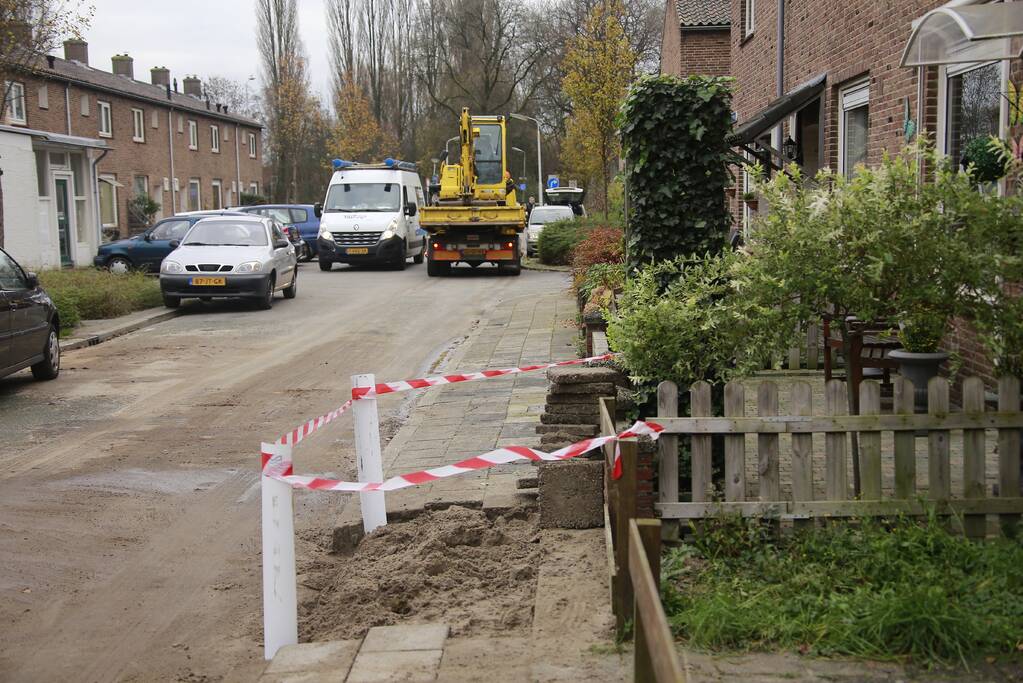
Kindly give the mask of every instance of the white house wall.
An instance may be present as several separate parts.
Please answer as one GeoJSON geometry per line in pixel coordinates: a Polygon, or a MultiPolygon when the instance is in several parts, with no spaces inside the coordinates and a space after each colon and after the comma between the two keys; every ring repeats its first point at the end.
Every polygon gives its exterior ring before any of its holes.
{"type": "Polygon", "coordinates": [[[25,267],[35,270],[47,267],[60,267],[59,250],[54,246],[57,240],[55,218],[51,220],[51,200],[39,197],[35,155],[31,136],[0,131],[0,165],[2,169],[4,234],[4,249],[25,267]]]}

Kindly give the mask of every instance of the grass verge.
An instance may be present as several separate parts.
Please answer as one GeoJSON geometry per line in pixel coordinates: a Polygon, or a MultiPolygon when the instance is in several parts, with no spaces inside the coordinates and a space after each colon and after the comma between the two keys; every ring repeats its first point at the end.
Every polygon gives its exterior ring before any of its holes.
{"type": "Polygon", "coordinates": [[[40,282],[57,307],[61,322],[62,333],[69,331],[83,320],[112,318],[159,305],[162,301],[158,280],[142,273],[114,274],[103,270],[84,268],[85,269],[51,270],[39,272],[40,282]]]}
{"type": "Polygon", "coordinates": [[[983,657],[1019,654],[1023,649],[1023,548],[1019,541],[1001,539],[980,543],[948,534],[936,518],[919,521],[902,519],[885,527],[871,521],[802,531],[776,541],[756,522],[732,520],[708,526],[696,542],[669,550],[662,562],[662,597],[671,623],[677,634],[693,646],[713,650],[793,650],[827,656],[841,655],[879,659],[905,659],[920,665],[970,663],[983,657]]]}

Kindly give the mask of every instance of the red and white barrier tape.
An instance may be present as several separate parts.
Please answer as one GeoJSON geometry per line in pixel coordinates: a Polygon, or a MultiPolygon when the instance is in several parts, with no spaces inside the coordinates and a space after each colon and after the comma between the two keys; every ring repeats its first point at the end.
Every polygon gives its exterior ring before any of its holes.
{"type": "MultiPolygon", "coordinates": [[[[464,460],[450,465],[394,476],[382,482],[357,482],[296,475],[292,474],[292,462],[290,456],[290,445],[263,444],[263,471],[266,476],[288,483],[293,487],[312,490],[349,492],[392,491],[497,465],[510,463],[520,460],[549,461],[564,460],[575,457],[618,440],[646,435],[656,439],[664,428],[655,422],[638,421],[631,428],[616,435],[602,436],[584,440],[550,453],[526,447],[510,446],[496,449],[485,454],[464,460]]],[[[613,475],[617,480],[621,475],[620,451],[616,448],[613,475]]]]}
{"type": "Polygon", "coordinates": [[[327,424],[344,414],[352,406],[352,401],[384,394],[401,392],[447,384],[485,379],[546,369],[554,367],[575,365],[611,359],[615,354],[606,354],[601,356],[513,368],[494,370],[465,374],[440,376],[377,384],[373,387],[358,388],[352,389],[352,398],[334,410],[322,416],[312,419],[281,436],[277,443],[293,445],[299,443],[327,424]]]}

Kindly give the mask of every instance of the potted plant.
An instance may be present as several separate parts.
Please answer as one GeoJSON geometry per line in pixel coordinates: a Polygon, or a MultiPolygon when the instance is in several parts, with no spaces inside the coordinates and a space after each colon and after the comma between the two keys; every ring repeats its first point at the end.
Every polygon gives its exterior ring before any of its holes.
{"type": "Polygon", "coordinates": [[[749,207],[751,211],[757,211],[759,202],[757,194],[751,191],[743,192],[742,198],[744,203],[749,207]]]}
{"type": "Polygon", "coordinates": [[[938,348],[949,326],[950,317],[948,312],[920,307],[904,313],[899,323],[898,337],[903,348],[889,351],[887,357],[899,363],[899,373],[913,383],[915,408],[919,413],[927,410],[928,382],[939,374],[942,363],[949,359],[950,354],[938,348]]]}

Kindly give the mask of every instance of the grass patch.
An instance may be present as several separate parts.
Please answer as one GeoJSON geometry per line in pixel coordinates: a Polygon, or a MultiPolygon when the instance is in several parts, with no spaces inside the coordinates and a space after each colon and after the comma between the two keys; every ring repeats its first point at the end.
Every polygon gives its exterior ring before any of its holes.
{"type": "Polygon", "coordinates": [[[57,307],[61,322],[62,332],[68,331],[79,324],[81,320],[113,318],[136,311],[160,305],[162,301],[158,279],[138,272],[120,275],[97,269],[85,268],[83,269],[51,270],[39,272],[40,282],[57,307]]]}
{"type": "Polygon", "coordinates": [[[764,527],[752,521],[731,520],[711,525],[697,541],[668,551],[662,566],[662,598],[674,631],[693,646],[714,650],[793,650],[827,656],[840,655],[880,659],[908,659],[922,665],[976,662],[981,657],[1018,653],[1023,647],[1023,545],[1007,539],[978,543],[950,534],[933,518],[922,521],[902,520],[884,527],[874,521],[805,530],[774,540],[764,527]]]}

